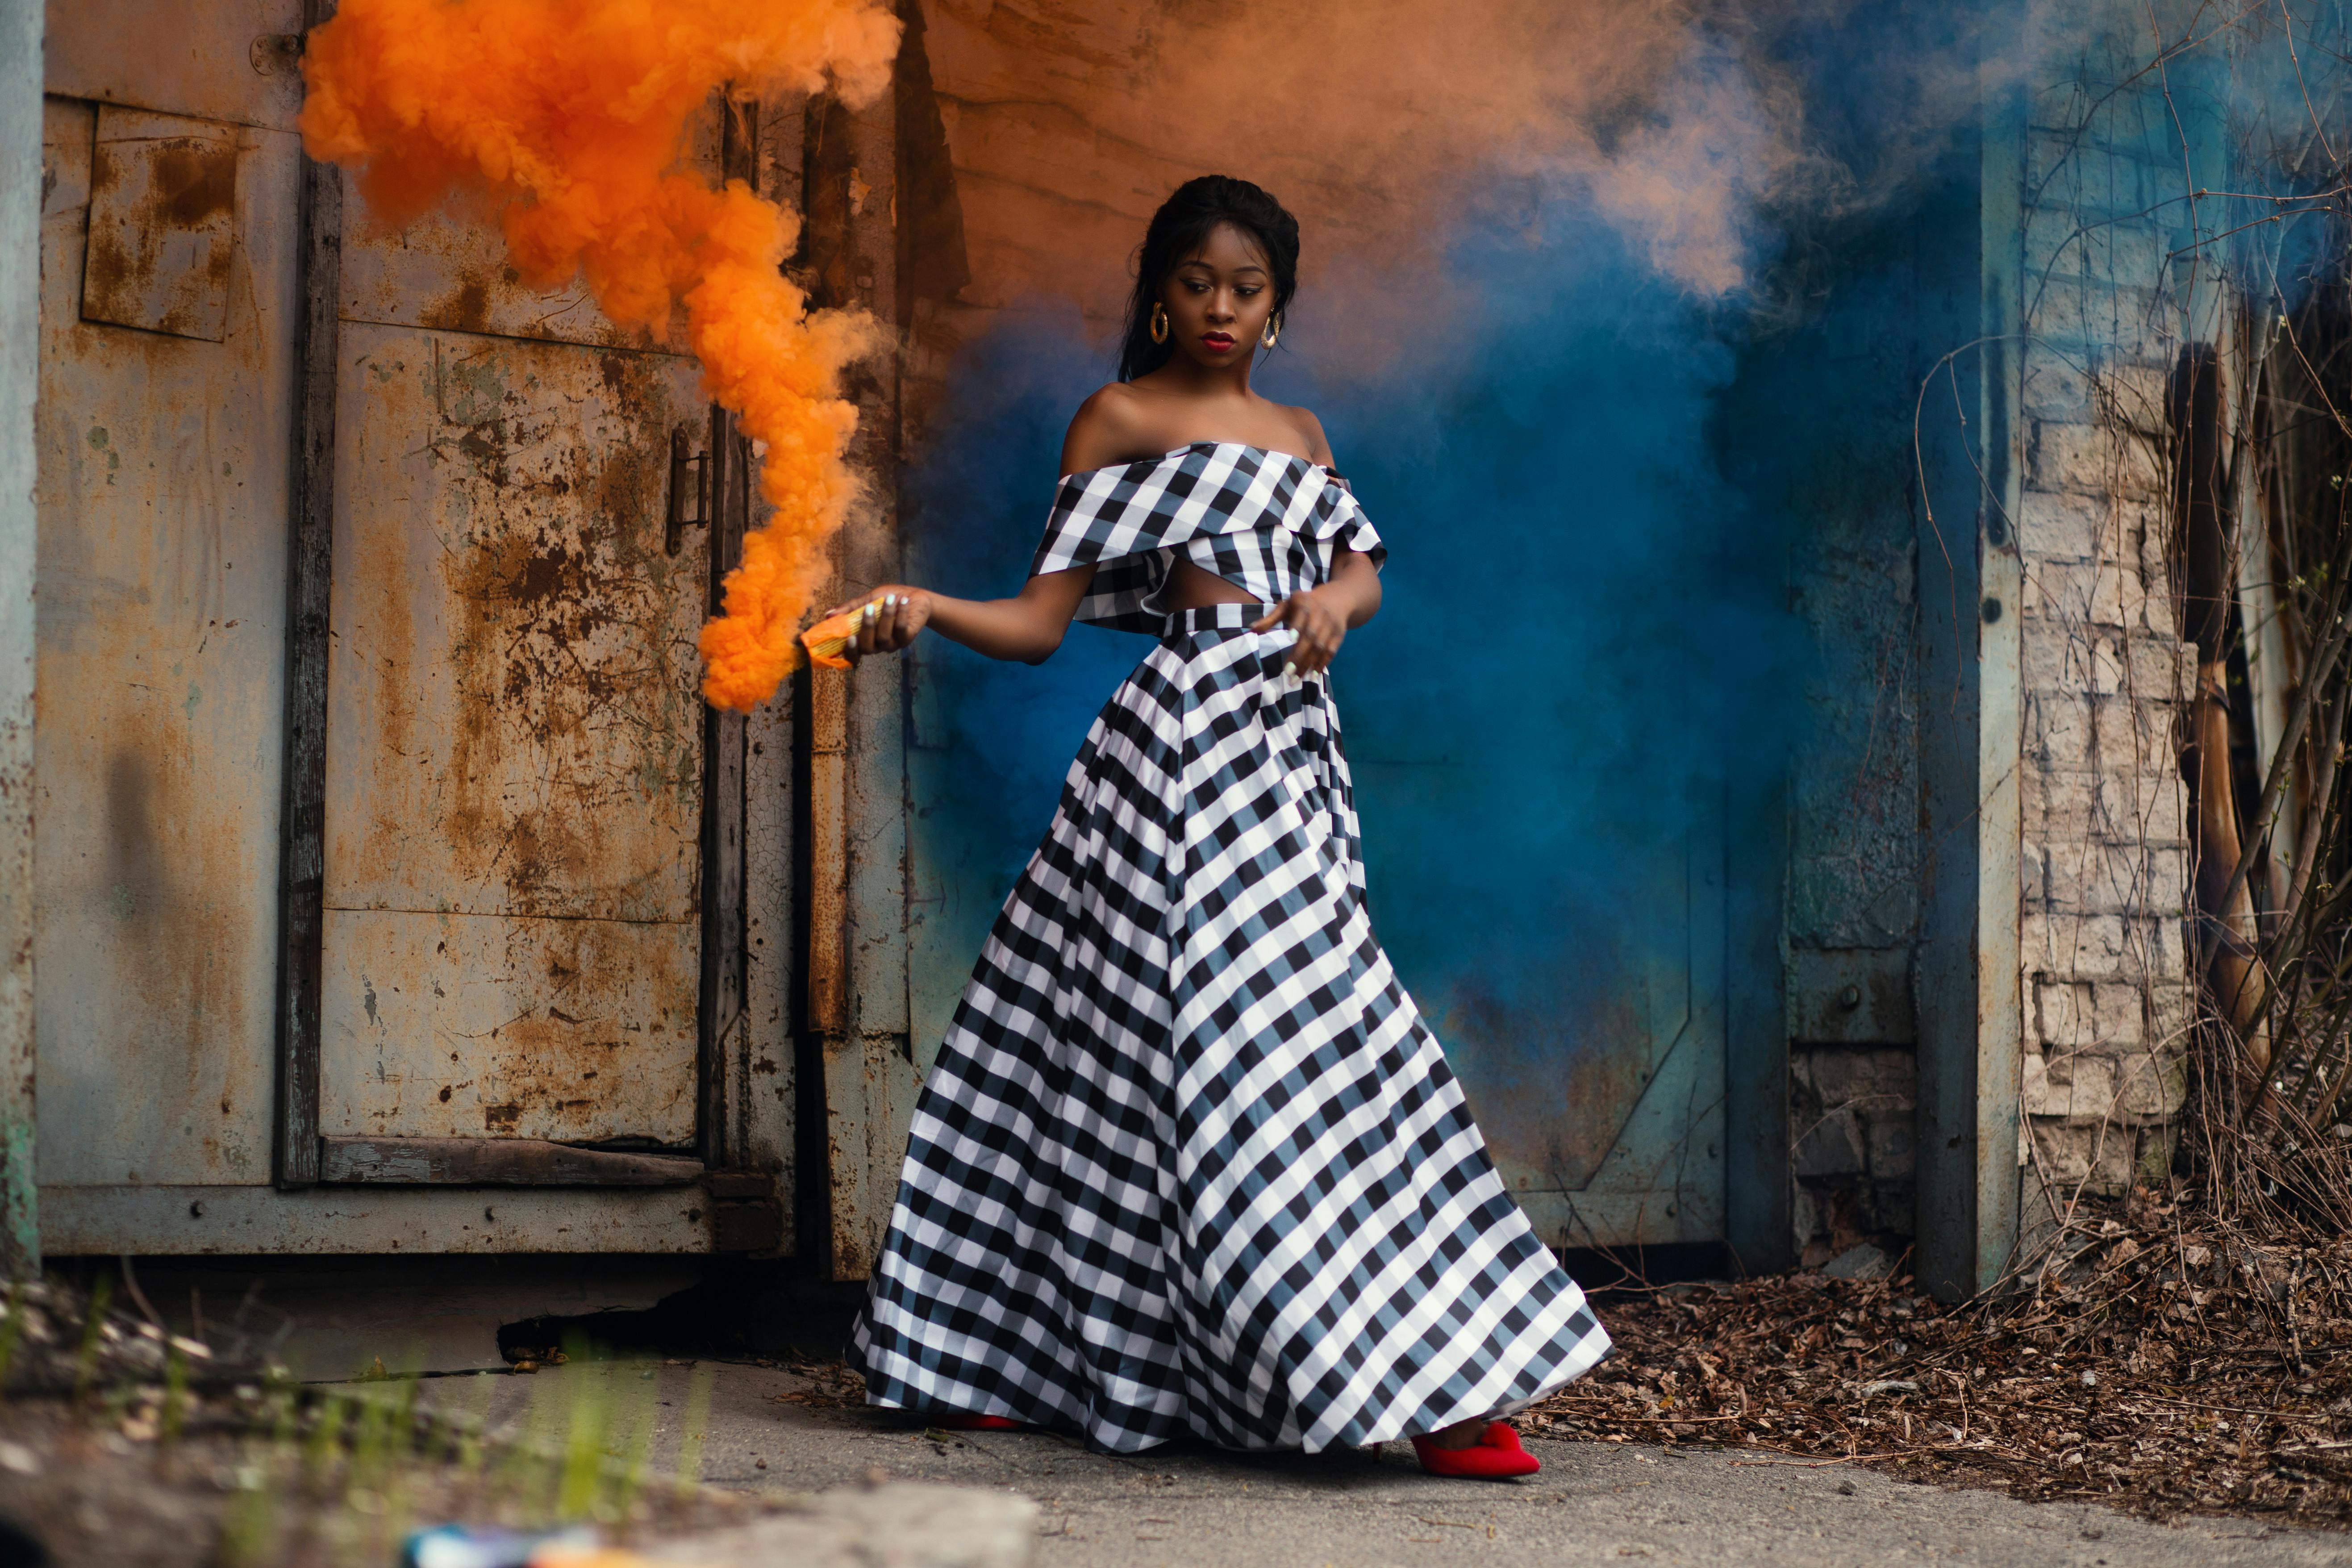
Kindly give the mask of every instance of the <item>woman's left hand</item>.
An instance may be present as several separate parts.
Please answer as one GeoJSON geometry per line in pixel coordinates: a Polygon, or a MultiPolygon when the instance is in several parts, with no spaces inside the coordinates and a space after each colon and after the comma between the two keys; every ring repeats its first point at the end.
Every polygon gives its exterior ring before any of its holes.
{"type": "Polygon", "coordinates": [[[1347,618],[1318,596],[1319,590],[1309,589],[1291,594],[1273,613],[1250,626],[1250,631],[1265,632],[1280,625],[1297,632],[1297,639],[1288,653],[1288,668],[1300,675],[1317,674],[1326,669],[1347,637],[1347,618]]]}

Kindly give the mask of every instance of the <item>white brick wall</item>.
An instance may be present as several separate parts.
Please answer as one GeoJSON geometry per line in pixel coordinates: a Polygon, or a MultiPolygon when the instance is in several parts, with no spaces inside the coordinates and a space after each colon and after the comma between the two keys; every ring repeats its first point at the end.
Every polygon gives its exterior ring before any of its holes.
{"type": "Polygon", "coordinates": [[[2166,377],[2179,343],[2166,286],[2167,236],[2147,214],[2168,193],[2166,170],[2115,148],[2126,139],[2080,134],[2083,115],[2130,111],[2072,84],[2039,93],[2029,149],[2022,289],[2029,334],[2023,366],[2027,460],[2017,531],[2023,560],[2021,953],[2027,1017],[2022,1096],[2032,1163],[2061,1190],[2119,1191],[2169,1161],[2171,1118],[2184,1097],[2181,1044],[2190,1002],[2184,938],[2190,870],[2177,736],[2195,657],[2179,642],[2164,561],[2166,377]]]}

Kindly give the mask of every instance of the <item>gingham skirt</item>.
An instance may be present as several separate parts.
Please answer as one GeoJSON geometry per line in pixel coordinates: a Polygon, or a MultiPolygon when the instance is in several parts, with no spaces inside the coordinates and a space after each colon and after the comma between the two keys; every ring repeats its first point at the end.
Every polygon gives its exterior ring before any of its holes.
{"type": "Polygon", "coordinates": [[[852,1342],[871,1404],[994,1415],[1080,1433],[1097,1448],[1129,1453],[1185,1434],[1232,1448],[1320,1448],[1389,1440],[1516,1408],[1570,1382],[1607,1352],[1606,1333],[1506,1191],[1445,1060],[1375,940],[1366,910],[1351,788],[1325,681],[1280,672],[1291,634],[1245,631],[1263,608],[1226,605],[1183,614],[1101,711],[1073,766],[1050,829],[997,920],[916,1110],[893,1217],[852,1342]]]}

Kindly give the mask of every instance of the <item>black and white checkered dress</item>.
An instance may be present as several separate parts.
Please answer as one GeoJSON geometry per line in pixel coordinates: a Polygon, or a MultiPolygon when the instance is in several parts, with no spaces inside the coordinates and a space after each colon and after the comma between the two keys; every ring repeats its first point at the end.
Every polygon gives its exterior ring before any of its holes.
{"type": "Polygon", "coordinates": [[[1296,456],[1203,442],[1151,460],[1065,478],[1034,571],[1097,565],[1080,619],[1163,634],[1099,714],[1069,773],[1055,819],[994,925],[915,1112],[901,1185],[852,1351],[875,1405],[996,1415],[1077,1432],[1101,1449],[1132,1452],[1184,1434],[1240,1449],[1366,1445],[1514,1408],[1568,1384],[1604,1354],[1608,1337],[1505,1189],[1436,1041],[1392,973],[1369,921],[1349,777],[1325,681],[1283,672],[1291,634],[1246,631],[1264,608],[1228,605],[1168,616],[1157,601],[1176,552],[1272,603],[1328,578],[1336,545],[1384,558],[1379,537],[1339,477],[1296,456]]]}

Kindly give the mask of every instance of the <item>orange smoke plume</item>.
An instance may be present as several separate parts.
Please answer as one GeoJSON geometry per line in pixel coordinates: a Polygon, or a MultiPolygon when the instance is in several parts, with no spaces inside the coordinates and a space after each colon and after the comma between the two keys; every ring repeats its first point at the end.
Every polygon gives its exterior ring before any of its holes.
{"type": "Polygon", "coordinates": [[[832,89],[856,106],[887,88],[900,24],[874,0],[343,0],[337,18],[312,32],[303,63],[309,96],[299,122],[311,156],[357,166],[371,207],[394,223],[408,221],[457,191],[487,192],[498,203],[510,256],[527,282],[548,288],[580,274],[614,322],[663,331],[678,302],[710,397],[739,414],[741,430],[765,447],[761,490],[775,510],[768,525],[746,535],[742,564],[725,581],[725,614],[703,629],[706,698],[718,706],[747,710],[770,696],[797,660],[793,631],[826,574],[825,546],[858,490],[842,456],[856,422],[856,407],[837,395],[842,369],[877,345],[877,329],[864,314],[807,310],[804,294],[778,270],[797,237],[797,216],[734,180],[719,190],[677,167],[689,120],[722,85],[737,92],[832,89]]]}

